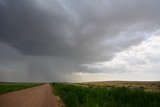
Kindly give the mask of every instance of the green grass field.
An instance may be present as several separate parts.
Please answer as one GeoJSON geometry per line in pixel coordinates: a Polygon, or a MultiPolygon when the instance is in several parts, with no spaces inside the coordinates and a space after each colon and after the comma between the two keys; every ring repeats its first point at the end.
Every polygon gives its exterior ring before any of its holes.
{"type": "Polygon", "coordinates": [[[132,89],[125,87],[112,87],[108,88],[102,87],[87,87],[79,86],[72,84],[67,84],[53,83],[54,89],[56,93],[62,100],[66,107],[160,107],[160,93],[158,92],[147,92],[142,88],[132,88],[132,89]]]}
{"type": "Polygon", "coordinates": [[[0,94],[1,94],[5,93],[19,90],[31,87],[38,85],[40,84],[34,83],[0,83],[0,94]]]}

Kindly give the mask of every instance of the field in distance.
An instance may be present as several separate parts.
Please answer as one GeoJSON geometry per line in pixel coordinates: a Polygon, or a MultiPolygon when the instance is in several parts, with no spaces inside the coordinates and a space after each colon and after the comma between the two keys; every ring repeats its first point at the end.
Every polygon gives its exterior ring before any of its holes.
{"type": "Polygon", "coordinates": [[[35,86],[40,85],[40,83],[18,83],[4,82],[0,82],[0,94],[7,93],[7,92],[11,92],[23,89],[28,88],[35,86]]]}
{"type": "Polygon", "coordinates": [[[78,85],[88,87],[103,87],[107,88],[114,87],[126,87],[131,89],[138,88],[144,89],[144,91],[156,92],[160,92],[160,81],[102,81],[100,82],[90,82],[76,83],[76,85],[78,85]]]}

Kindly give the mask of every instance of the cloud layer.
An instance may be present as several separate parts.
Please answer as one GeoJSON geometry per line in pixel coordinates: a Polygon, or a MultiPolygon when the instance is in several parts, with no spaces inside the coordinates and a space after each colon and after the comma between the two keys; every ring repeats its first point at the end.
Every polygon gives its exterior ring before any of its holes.
{"type": "MultiPolygon", "coordinates": [[[[85,64],[82,66],[88,69],[86,70],[93,71],[99,71],[100,75],[102,73],[106,73],[108,79],[111,78],[113,78],[115,74],[117,77],[115,78],[119,79],[122,78],[127,80],[128,79],[130,78],[132,80],[159,80],[160,72],[159,73],[160,65],[160,37],[158,33],[158,36],[154,36],[143,42],[137,46],[133,46],[126,50],[122,52],[116,54],[116,55],[111,61],[105,62],[99,62],[92,64],[85,64]],[[119,74],[119,78],[118,76],[119,74]]],[[[79,74],[82,75],[83,75],[83,73],[79,74]]],[[[79,75],[78,73],[77,75],[79,75]]]]}
{"type": "MultiPolygon", "coordinates": [[[[128,1],[122,0],[118,1],[110,0],[93,0],[95,1],[87,0],[72,0],[68,1],[64,0],[23,0],[19,1],[15,0],[1,0],[0,3],[0,57],[0,67],[1,81],[71,81],[75,81],[74,77],[70,78],[66,75],[73,75],[73,73],[91,73],[104,72],[103,68],[108,68],[108,71],[112,73],[117,73],[117,71],[124,72],[128,72],[124,66],[118,65],[118,61],[123,61],[123,59],[115,61],[116,65],[110,64],[120,52],[122,52],[133,46],[137,46],[149,38],[152,38],[154,32],[155,32],[159,29],[160,19],[159,7],[160,3],[158,0],[140,0],[128,1]],[[108,63],[107,67],[97,65],[93,66],[91,65],[99,63],[104,62],[108,63]],[[121,69],[113,66],[120,66],[121,69]],[[19,78],[15,77],[19,74],[19,78]]],[[[135,65],[144,62],[135,61],[135,65]]],[[[139,58],[135,59],[139,60],[139,58]]]]}

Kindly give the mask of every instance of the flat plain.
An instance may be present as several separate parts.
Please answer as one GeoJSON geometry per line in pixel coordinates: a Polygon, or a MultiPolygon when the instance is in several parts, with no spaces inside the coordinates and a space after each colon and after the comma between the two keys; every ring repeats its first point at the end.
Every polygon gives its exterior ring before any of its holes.
{"type": "Polygon", "coordinates": [[[76,85],[78,85],[88,87],[103,87],[107,88],[114,87],[126,87],[131,89],[136,88],[140,88],[146,90],[144,91],[153,92],[160,92],[160,81],[101,81],[97,82],[90,82],[76,83],[76,85]]]}
{"type": "Polygon", "coordinates": [[[41,83],[21,83],[7,82],[0,82],[0,94],[11,92],[24,89],[39,85],[43,84],[41,83]]]}

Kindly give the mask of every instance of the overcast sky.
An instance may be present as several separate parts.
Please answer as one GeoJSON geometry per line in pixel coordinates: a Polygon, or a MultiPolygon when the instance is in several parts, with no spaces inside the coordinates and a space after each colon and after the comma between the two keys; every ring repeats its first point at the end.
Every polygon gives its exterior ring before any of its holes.
{"type": "Polygon", "coordinates": [[[41,82],[61,81],[74,82],[86,81],[115,80],[160,80],[160,11],[160,0],[0,0],[0,81],[41,82]]]}

